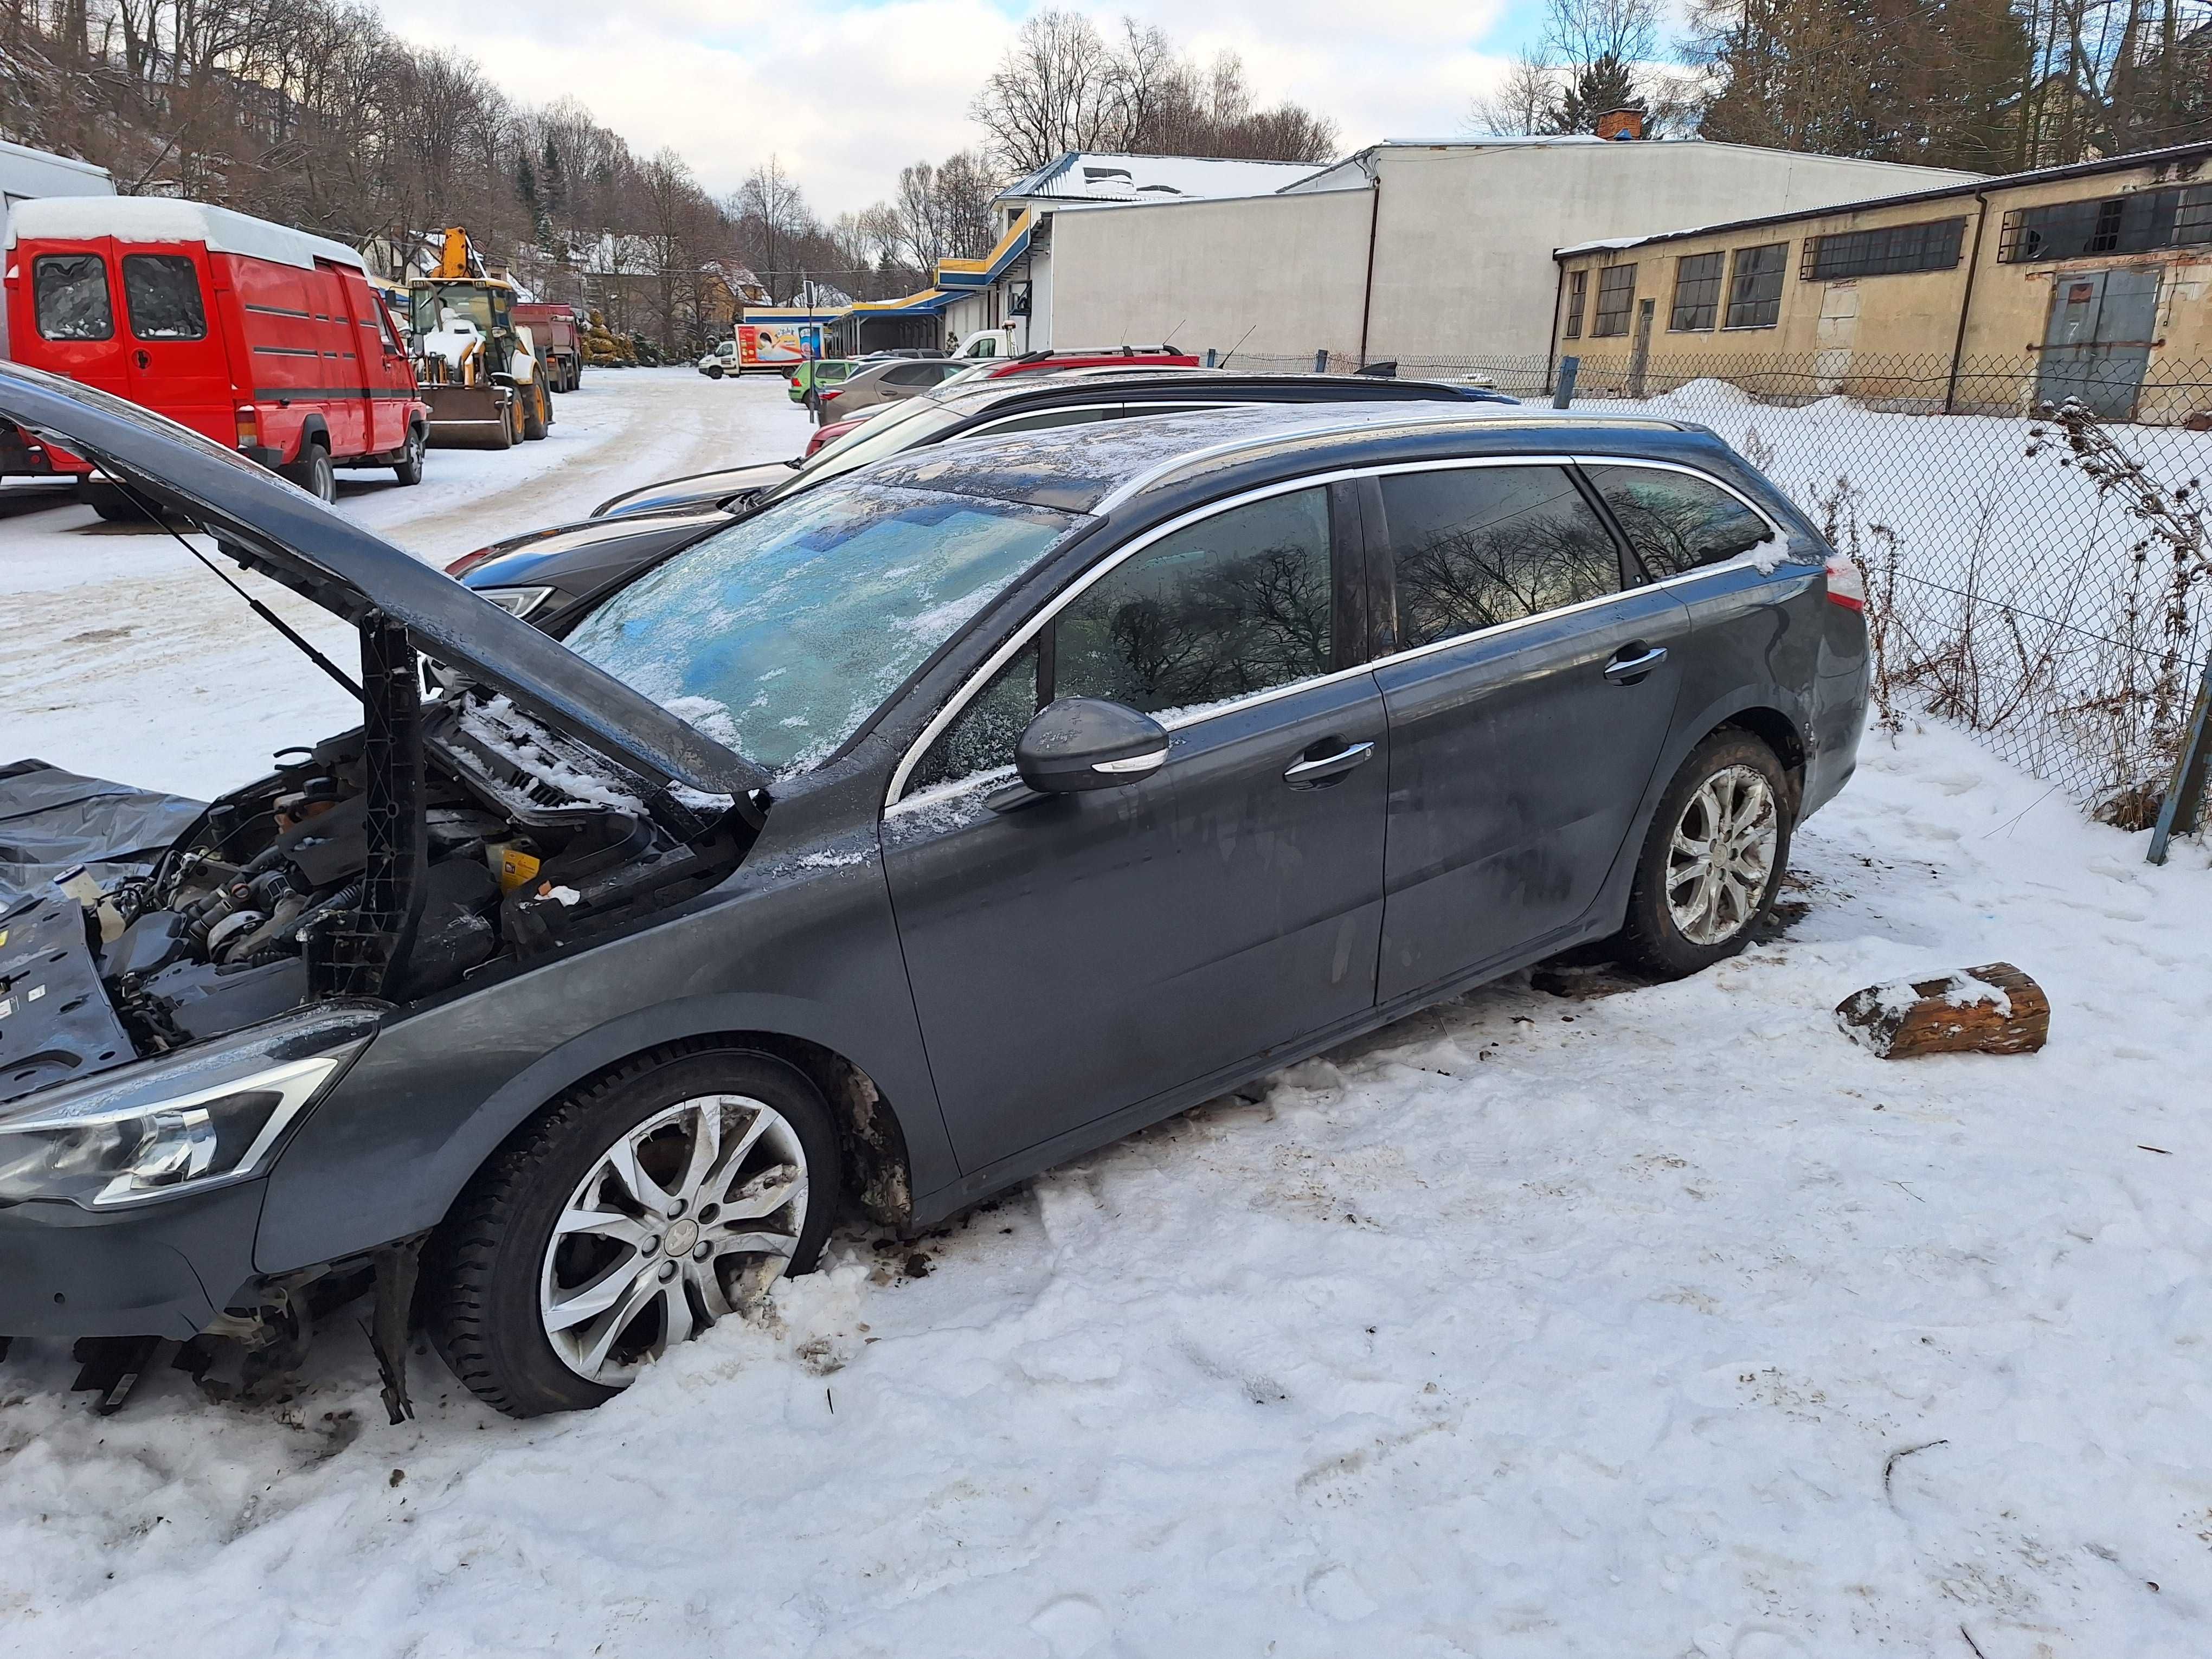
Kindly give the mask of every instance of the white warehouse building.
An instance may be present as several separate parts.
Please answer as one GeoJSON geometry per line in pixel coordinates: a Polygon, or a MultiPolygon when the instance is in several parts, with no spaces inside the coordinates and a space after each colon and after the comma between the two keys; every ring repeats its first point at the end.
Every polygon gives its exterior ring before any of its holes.
{"type": "Polygon", "coordinates": [[[1159,343],[1249,358],[1307,358],[1325,349],[1335,362],[1547,354],[1558,289],[1554,248],[1603,238],[1638,236],[1692,224],[1826,206],[1974,180],[1972,173],[1692,140],[1610,141],[1582,137],[1383,142],[1328,167],[1073,154],[1012,185],[996,199],[1003,236],[986,259],[946,262],[937,273],[951,332],[1014,323],[1020,349],[1159,343]]]}

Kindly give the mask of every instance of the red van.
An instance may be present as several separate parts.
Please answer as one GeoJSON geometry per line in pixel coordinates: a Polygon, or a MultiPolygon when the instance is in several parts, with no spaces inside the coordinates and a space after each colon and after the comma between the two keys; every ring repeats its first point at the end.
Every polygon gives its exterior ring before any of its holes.
{"type": "MultiPolygon", "coordinates": [[[[159,198],[36,198],[14,204],[4,254],[9,355],[17,361],[118,394],[236,448],[326,501],[335,496],[335,467],[391,467],[404,485],[419,483],[429,419],[399,333],[368,281],[360,256],[341,244],[216,207],[159,198]]],[[[84,460],[20,438],[0,450],[0,471],[77,476],[81,494],[106,517],[136,516],[117,493],[93,479],[84,460]]]]}

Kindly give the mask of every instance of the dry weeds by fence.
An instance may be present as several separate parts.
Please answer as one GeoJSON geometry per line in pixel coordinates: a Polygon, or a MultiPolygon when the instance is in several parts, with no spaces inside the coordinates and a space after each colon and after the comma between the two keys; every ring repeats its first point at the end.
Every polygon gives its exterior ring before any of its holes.
{"type": "MultiPolygon", "coordinates": [[[[1999,754],[2054,783],[2106,820],[2136,828],[2156,812],[2212,642],[2212,567],[2198,496],[2212,470],[2212,363],[2142,362],[2120,354],[1962,361],[1826,352],[1801,357],[1676,357],[1655,352],[1648,358],[1581,357],[1575,407],[1638,410],[1709,425],[1778,482],[1868,574],[1877,664],[1876,720],[1889,724],[1923,712],[1970,728],[1999,754]]],[[[1531,399],[1549,398],[1555,365],[1542,356],[1399,357],[1400,375],[1468,381],[1531,399]]],[[[1312,372],[1317,359],[1237,354],[1230,367],[1312,372]]],[[[1349,374],[1357,357],[1330,351],[1322,367],[1349,374]]]]}

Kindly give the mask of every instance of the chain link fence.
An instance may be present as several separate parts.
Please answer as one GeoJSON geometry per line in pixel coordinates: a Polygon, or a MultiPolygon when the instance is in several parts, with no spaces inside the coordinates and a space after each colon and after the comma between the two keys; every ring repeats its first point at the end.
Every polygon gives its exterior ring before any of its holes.
{"type": "MultiPolygon", "coordinates": [[[[2212,642],[2212,561],[2197,501],[2211,467],[2212,363],[2132,361],[2124,353],[1970,360],[1826,352],[1793,356],[1642,357],[1626,351],[1580,357],[1572,406],[1647,413],[1709,426],[1776,481],[1868,573],[1881,720],[1922,711],[1968,728],[2004,758],[2050,781],[2106,821],[2136,829],[2154,817],[2167,786],[2212,642]]],[[[1556,366],[1542,356],[1401,356],[1398,375],[1472,384],[1548,402],[1556,366]]],[[[1333,350],[1291,357],[1236,355],[1231,368],[1352,373],[1358,356],[1333,350]]]]}

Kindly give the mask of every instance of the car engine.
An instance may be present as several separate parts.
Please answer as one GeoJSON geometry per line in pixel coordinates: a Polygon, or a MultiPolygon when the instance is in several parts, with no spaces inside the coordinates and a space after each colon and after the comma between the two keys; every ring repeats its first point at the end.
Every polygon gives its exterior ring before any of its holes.
{"type": "Polygon", "coordinates": [[[616,932],[711,886],[738,862],[754,835],[758,805],[647,782],[520,710],[507,697],[462,683],[423,702],[410,653],[395,653],[391,685],[365,687],[363,727],[276,757],[274,774],[210,804],[196,827],[143,873],[101,885],[82,873],[6,917],[0,947],[0,1008],[10,1012],[0,1052],[0,1101],[231,1031],[323,998],[368,996],[403,1006],[440,995],[475,975],[510,970],[548,952],[616,932]]]}

